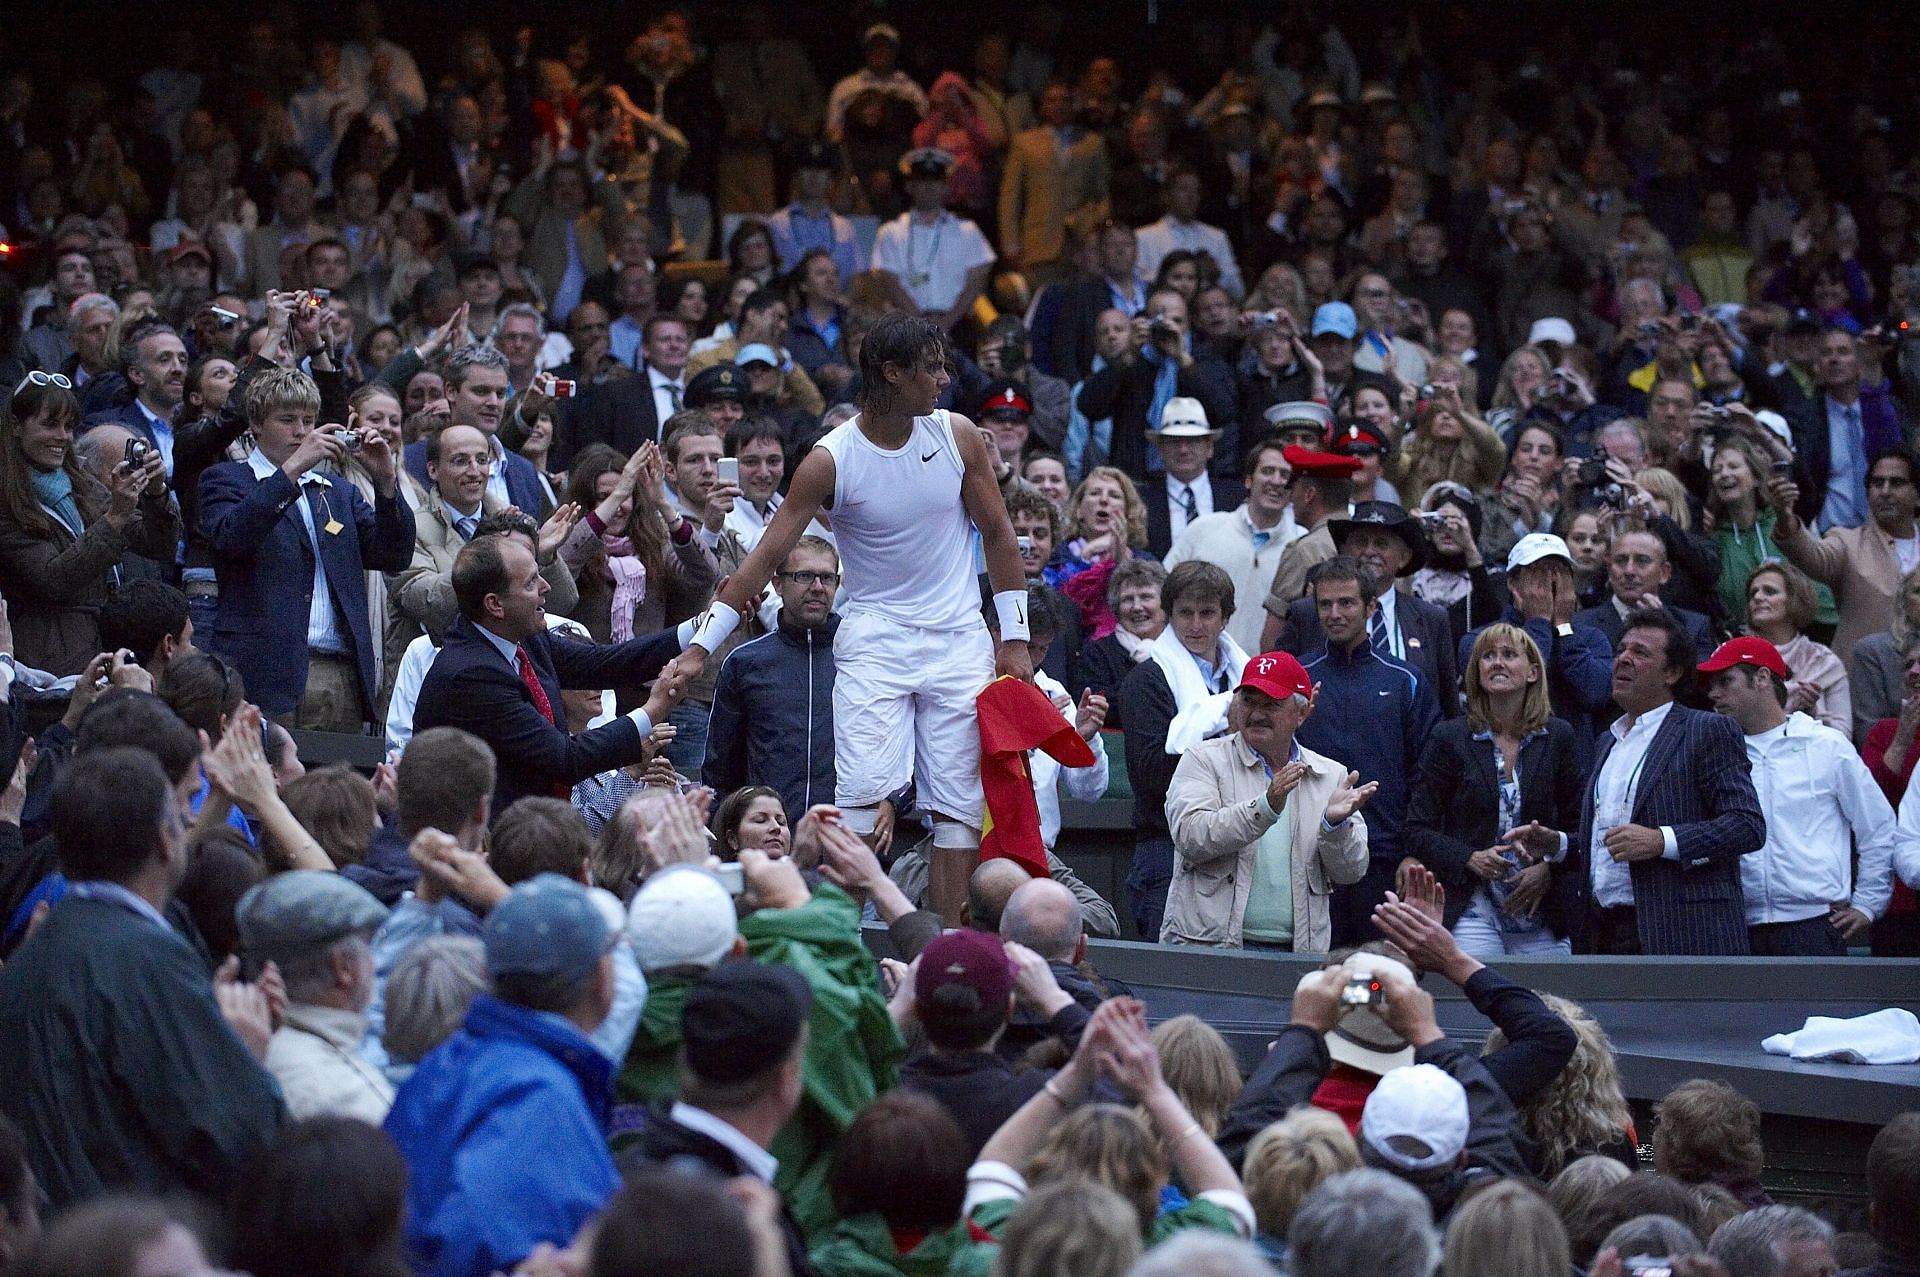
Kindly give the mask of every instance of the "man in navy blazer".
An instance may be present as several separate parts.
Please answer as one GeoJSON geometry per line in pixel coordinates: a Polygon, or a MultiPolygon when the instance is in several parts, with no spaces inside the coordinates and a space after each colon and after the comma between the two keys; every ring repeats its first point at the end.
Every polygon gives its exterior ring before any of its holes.
{"type": "MultiPolygon", "coordinates": [[[[1763,847],[1766,825],[1751,778],[1744,737],[1734,720],[1675,704],[1675,687],[1692,675],[1697,657],[1685,627],[1666,610],[1649,608],[1629,614],[1614,665],[1613,696],[1623,715],[1600,738],[1595,767],[1585,789],[1578,833],[1566,850],[1575,861],[1580,908],[1575,947],[1583,952],[1712,955],[1743,955],[1749,952],[1739,858],[1763,847]]],[[[1552,856],[1559,848],[1559,835],[1528,825],[1528,850],[1552,856]]]]}
{"type": "Polygon", "coordinates": [[[399,572],[411,563],[415,536],[414,514],[398,491],[396,459],[378,432],[349,432],[337,424],[315,427],[321,399],[313,381],[298,370],[275,368],[251,378],[245,404],[256,443],[247,460],[213,465],[200,476],[200,521],[215,553],[220,595],[210,647],[228,657],[243,675],[250,698],[283,726],[356,733],[375,716],[377,688],[365,572],[399,572]],[[318,473],[321,462],[343,463],[352,446],[375,484],[375,502],[370,508],[352,484],[318,473]]]}
{"type": "Polygon", "coordinates": [[[414,716],[415,733],[441,726],[458,727],[484,740],[494,751],[498,769],[493,801],[496,814],[523,795],[566,798],[576,781],[642,759],[641,742],[680,700],[686,679],[678,670],[660,671],[686,644],[695,622],[612,646],[583,643],[546,630],[544,602],[549,587],[540,574],[533,547],[520,537],[503,534],[476,538],[462,549],[453,566],[453,587],[462,612],[423,681],[414,716]],[[651,679],[654,684],[645,705],[599,728],[576,735],[568,733],[561,690],[633,686],[651,679]]]}
{"type": "MultiPolygon", "coordinates": [[[[448,361],[444,373],[452,423],[474,427],[487,437],[492,455],[486,494],[498,504],[515,506],[538,521],[545,519],[554,507],[537,469],[521,456],[504,448],[498,438],[511,392],[506,357],[493,347],[469,345],[456,352],[448,361]]],[[[405,448],[406,469],[424,491],[434,486],[427,472],[427,442],[423,438],[405,448]]],[[[531,389],[523,394],[518,408],[532,418],[551,402],[531,389]]]]}

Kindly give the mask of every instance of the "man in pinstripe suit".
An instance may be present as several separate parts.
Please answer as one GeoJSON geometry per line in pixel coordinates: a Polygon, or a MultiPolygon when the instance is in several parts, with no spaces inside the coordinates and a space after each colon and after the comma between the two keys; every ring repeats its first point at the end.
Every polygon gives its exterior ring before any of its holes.
{"type": "MultiPolygon", "coordinates": [[[[1730,719],[1674,704],[1674,688],[1693,673],[1697,653],[1683,625],[1660,608],[1629,613],[1614,665],[1613,699],[1624,713],[1599,739],[1595,769],[1583,801],[1580,828],[1572,849],[1584,864],[1578,877],[1584,935],[1575,934],[1580,952],[1739,955],[1749,952],[1738,858],[1763,846],[1766,826],[1751,778],[1742,735],[1730,719]]],[[[1522,840],[1534,852],[1551,855],[1559,840],[1529,826],[1522,840]]]]}

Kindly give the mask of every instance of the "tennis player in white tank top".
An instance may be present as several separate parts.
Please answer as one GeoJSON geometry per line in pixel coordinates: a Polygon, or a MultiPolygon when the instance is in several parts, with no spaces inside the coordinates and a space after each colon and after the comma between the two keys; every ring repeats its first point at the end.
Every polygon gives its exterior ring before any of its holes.
{"type": "Polygon", "coordinates": [[[984,813],[974,697],[997,673],[1031,680],[1024,577],[1017,546],[984,441],[973,422],[934,406],[947,384],[944,331],[921,316],[893,316],[873,326],[863,345],[861,413],[827,434],[798,466],[788,494],[757,545],[730,579],[679,661],[693,677],[784,560],[817,512],[827,510],[842,559],[847,602],[836,638],[835,734],[837,798],[848,826],[864,836],[872,832],[879,803],[911,778],[935,822],[928,903],[956,927],[978,851],[984,813]],[[971,544],[978,528],[1001,630],[997,653],[980,613],[971,544]]]}

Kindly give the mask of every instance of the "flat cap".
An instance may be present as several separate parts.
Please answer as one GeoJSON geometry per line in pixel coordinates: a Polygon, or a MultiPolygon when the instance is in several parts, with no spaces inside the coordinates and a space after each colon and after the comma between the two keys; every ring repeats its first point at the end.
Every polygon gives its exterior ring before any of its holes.
{"type": "Polygon", "coordinates": [[[364,888],[330,871],[299,870],[280,873],[248,890],[238,902],[235,916],[244,949],[252,960],[285,962],[310,955],[353,933],[375,929],[388,917],[388,909],[364,888]]]}

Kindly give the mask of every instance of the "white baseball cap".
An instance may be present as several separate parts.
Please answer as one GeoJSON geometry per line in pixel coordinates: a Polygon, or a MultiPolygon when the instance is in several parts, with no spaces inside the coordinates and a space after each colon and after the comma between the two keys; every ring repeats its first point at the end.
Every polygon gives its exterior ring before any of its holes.
{"type": "Polygon", "coordinates": [[[1553,343],[1564,346],[1576,344],[1577,340],[1576,334],[1570,322],[1561,317],[1544,317],[1534,321],[1530,328],[1527,344],[1553,343]]]}
{"type": "Polygon", "coordinates": [[[1437,1066],[1423,1063],[1395,1070],[1381,1077],[1365,1103],[1360,1126],[1361,1138],[1377,1157],[1403,1170],[1422,1171],[1452,1164],[1465,1146],[1470,1127],[1468,1101],[1462,1084],[1437,1066]],[[1427,1148],[1424,1154],[1417,1152],[1409,1143],[1427,1148]]]}
{"type": "Polygon", "coordinates": [[[1572,563],[1572,556],[1564,540],[1559,536],[1548,533],[1531,533],[1521,538],[1513,547],[1508,558],[1506,569],[1510,572],[1517,568],[1527,566],[1551,557],[1560,557],[1572,563]]]}
{"type": "Polygon", "coordinates": [[[643,973],[679,967],[712,968],[732,949],[737,932],[737,918],[732,898],[714,875],[695,865],[672,866],[652,876],[634,897],[625,915],[627,935],[643,973]]]}

